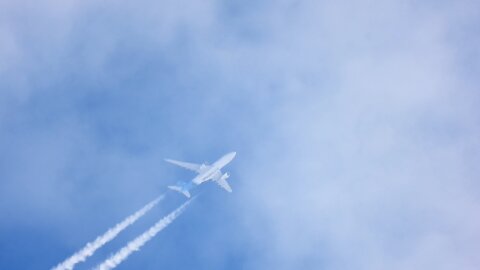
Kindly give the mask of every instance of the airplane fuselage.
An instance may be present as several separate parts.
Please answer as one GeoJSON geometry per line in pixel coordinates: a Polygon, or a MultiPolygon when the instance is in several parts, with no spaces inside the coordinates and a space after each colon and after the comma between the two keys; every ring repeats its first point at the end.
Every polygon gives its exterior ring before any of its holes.
{"type": "Polygon", "coordinates": [[[197,185],[198,185],[206,181],[213,179],[219,175],[220,173],[221,175],[221,169],[226,165],[232,161],[236,154],[236,152],[232,152],[225,155],[218,160],[212,165],[208,167],[205,168],[209,168],[203,172],[200,173],[191,181],[197,185]]]}
{"type": "Polygon", "coordinates": [[[168,159],[166,161],[175,165],[194,171],[199,174],[189,182],[184,182],[180,181],[175,185],[168,186],[169,189],[179,192],[189,198],[191,196],[190,191],[194,185],[199,185],[204,182],[211,180],[218,184],[222,188],[228,192],[232,192],[232,189],[226,180],[229,176],[229,173],[222,174],[221,169],[226,165],[232,161],[236,154],[236,152],[232,152],[225,155],[219,159],[211,165],[201,164],[197,164],[179,161],[168,159]]]}

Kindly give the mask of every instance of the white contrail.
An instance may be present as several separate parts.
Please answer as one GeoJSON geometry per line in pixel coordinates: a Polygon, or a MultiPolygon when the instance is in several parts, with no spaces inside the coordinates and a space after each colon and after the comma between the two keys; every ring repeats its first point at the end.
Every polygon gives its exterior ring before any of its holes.
{"type": "Polygon", "coordinates": [[[166,227],[178,217],[186,208],[194,198],[192,198],[183,204],[175,210],[160,220],[146,231],[130,242],[116,253],[95,268],[97,270],[107,270],[112,269],[119,265],[123,261],[132,253],[139,250],[143,245],[155,236],[155,235],[166,227]]]}
{"type": "Polygon", "coordinates": [[[52,269],[55,270],[62,270],[66,269],[70,270],[78,263],[86,260],[87,257],[91,256],[94,252],[105,244],[113,239],[122,231],[126,228],[131,225],[155,206],[158,202],[164,198],[164,195],[161,195],[155,199],[133,214],[121,222],[117,224],[112,228],[102,235],[97,237],[93,242],[87,243],[85,247],[52,269]]]}

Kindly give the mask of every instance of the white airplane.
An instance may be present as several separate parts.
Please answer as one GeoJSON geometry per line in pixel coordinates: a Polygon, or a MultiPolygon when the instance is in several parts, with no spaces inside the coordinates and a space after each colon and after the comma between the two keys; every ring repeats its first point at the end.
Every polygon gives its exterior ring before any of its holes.
{"type": "Polygon", "coordinates": [[[185,182],[179,182],[173,186],[168,186],[169,189],[176,191],[181,193],[190,199],[190,194],[189,190],[195,185],[199,185],[204,182],[211,180],[217,183],[221,187],[227,191],[232,192],[231,188],[226,180],[229,176],[229,173],[222,174],[221,169],[233,160],[237,152],[232,152],[225,155],[219,159],[211,165],[201,164],[197,164],[172,160],[170,159],[165,159],[165,161],[184,168],[197,172],[198,174],[193,180],[187,183],[185,182]]]}

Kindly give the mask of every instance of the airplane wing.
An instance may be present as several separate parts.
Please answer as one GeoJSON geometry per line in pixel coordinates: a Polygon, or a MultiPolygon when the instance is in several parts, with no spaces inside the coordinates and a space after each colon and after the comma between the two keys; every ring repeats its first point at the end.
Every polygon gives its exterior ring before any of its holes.
{"type": "Polygon", "coordinates": [[[228,183],[225,179],[219,178],[214,181],[218,184],[218,185],[224,189],[229,192],[232,192],[232,190],[228,183]]]}
{"type": "Polygon", "coordinates": [[[165,161],[166,161],[173,164],[184,168],[190,170],[194,171],[198,173],[200,173],[203,168],[204,165],[197,164],[185,162],[178,161],[169,159],[165,159],[165,161]]]}

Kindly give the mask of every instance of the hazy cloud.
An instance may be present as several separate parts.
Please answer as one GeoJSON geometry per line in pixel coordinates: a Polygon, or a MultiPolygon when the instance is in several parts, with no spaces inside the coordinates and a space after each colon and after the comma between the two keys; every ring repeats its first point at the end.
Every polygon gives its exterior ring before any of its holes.
{"type": "MultiPolygon", "coordinates": [[[[217,158],[226,151],[237,150],[238,158],[230,165],[233,195],[224,198],[219,192],[202,198],[203,207],[192,219],[204,233],[182,231],[191,242],[162,241],[167,253],[173,245],[191,249],[192,259],[180,265],[199,264],[208,269],[340,269],[474,269],[480,263],[475,255],[480,243],[478,184],[480,152],[478,106],[479,6],[476,1],[345,1],[217,2],[190,3],[173,1],[69,2],[65,4],[3,3],[0,31],[0,89],[1,165],[0,216],[14,216],[3,224],[2,235],[10,235],[13,226],[42,223],[42,230],[56,228],[54,224],[77,224],[77,220],[99,220],[87,228],[94,231],[130,206],[167,185],[192,175],[175,175],[160,163],[163,158],[173,156],[200,162],[217,158]],[[82,204],[84,196],[90,198],[91,204],[82,204]],[[133,179],[145,179],[140,186],[133,179]],[[131,193],[131,202],[122,199],[131,193]],[[27,5],[28,16],[21,15],[27,5]]],[[[72,236],[60,228],[52,234],[58,247],[84,241],[85,235],[72,236]]],[[[157,266],[180,266],[174,254],[151,262],[157,266]]],[[[46,255],[46,267],[59,258],[46,255]]]]}

